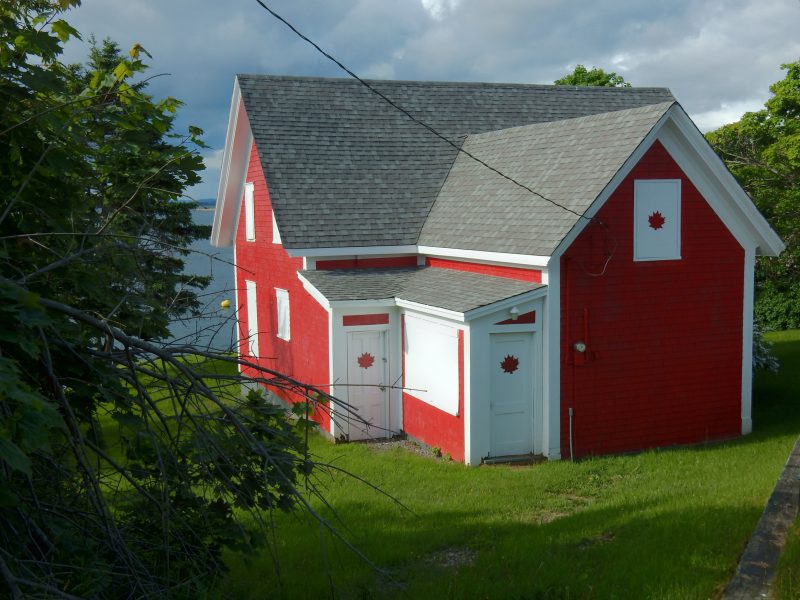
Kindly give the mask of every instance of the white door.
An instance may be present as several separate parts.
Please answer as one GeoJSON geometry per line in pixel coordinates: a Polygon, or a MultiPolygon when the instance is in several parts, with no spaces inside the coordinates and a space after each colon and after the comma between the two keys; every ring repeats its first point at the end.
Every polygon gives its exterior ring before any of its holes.
{"type": "Polygon", "coordinates": [[[533,380],[532,333],[499,333],[490,335],[491,353],[490,378],[491,431],[490,457],[533,453],[533,380]]]}
{"type": "Polygon", "coordinates": [[[347,332],[347,355],[348,359],[347,378],[349,402],[357,417],[347,413],[346,409],[342,411],[349,422],[349,440],[355,440],[388,437],[387,408],[387,383],[388,363],[385,350],[385,333],[381,331],[370,331],[366,332],[347,332]]]}

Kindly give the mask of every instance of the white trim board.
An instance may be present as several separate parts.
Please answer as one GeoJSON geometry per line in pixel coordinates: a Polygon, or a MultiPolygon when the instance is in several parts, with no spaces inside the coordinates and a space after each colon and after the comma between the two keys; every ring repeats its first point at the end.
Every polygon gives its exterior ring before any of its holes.
{"type": "Polygon", "coordinates": [[[466,261],[475,261],[490,264],[514,266],[519,268],[532,267],[542,269],[547,267],[550,257],[544,256],[435,247],[412,245],[401,245],[399,246],[373,246],[330,248],[286,248],[287,253],[292,257],[312,257],[316,259],[350,259],[360,257],[391,257],[404,254],[409,255],[423,255],[435,258],[445,258],[460,259],[466,261]]]}
{"type": "Polygon", "coordinates": [[[235,78],[232,96],[218,191],[211,237],[211,244],[218,247],[232,245],[235,237],[250,154],[253,143],[253,137],[237,80],[235,78]]]}
{"type": "Polygon", "coordinates": [[[297,272],[297,276],[304,288],[314,300],[318,302],[323,308],[330,312],[331,304],[325,296],[306,278],[299,272],[297,272]]]}
{"type": "Polygon", "coordinates": [[[525,303],[548,295],[548,286],[541,287],[515,296],[473,309],[464,313],[465,320],[471,320],[482,317],[482,316],[509,309],[516,305],[525,303]]]}

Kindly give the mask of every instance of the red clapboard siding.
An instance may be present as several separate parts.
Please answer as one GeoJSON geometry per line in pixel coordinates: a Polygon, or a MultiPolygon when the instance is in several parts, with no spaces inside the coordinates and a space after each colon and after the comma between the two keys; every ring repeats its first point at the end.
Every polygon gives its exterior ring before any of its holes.
{"type": "Polygon", "coordinates": [[[316,263],[316,270],[356,269],[359,268],[385,268],[417,266],[417,256],[409,256],[374,258],[362,258],[331,260],[318,260],[316,263]]]}
{"type": "Polygon", "coordinates": [[[380,314],[347,315],[342,316],[342,322],[343,326],[357,326],[364,325],[389,324],[389,313],[382,313],[380,314]]]}
{"type": "MultiPolygon", "coordinates": [[[[406,433],[416,439],[432,447],[437,447],[450,455],[454,461],[463,462],[464,456],[464,331],[458,330],[458,414],[454,416],[449,414],[422,401],[407,393],[403,392],[403,428],[406,433]]],[[[401,339],[405,340],[405,326],[404,317],[401,317],[401,339]]],[[[403,347],[403,373],[405,373],[404,352],[403,347]]]]}
{"type": "MultiPolygon", "coordinates": [[[[240,339],[245,341],[247,334],[247,314],[245,280],[255,281],[257,293],[259,334],[260,365],[283,373],[303,382],[322,385],[330,382],[328,351],[328,313],[305,290],[295,273],[302,268],[302,258],[290,258],[281,245],[272,243],[272,227],[271,204],[266,182],[254,144],[251,150],[247,181],[254,182],[255,241],[246,242],[244,210],[242,206],[236,236],[236,283],[238,290],[240,339]],[[277,313],[275,288],[288,290],[290,302],[290,342],[277,338],[277,313]]],[[[313,417],[325,430],[331,430],[327,408],[316,411],[313,417]]],[[[285,400],[295,402],[303,398],[295,395],[280,393],[285,400]]],[[[247,348],[242,341],[239,350],[241,356],[247,357],[247,348]]],[[[245,375],[258,376],[254,369],[244,369],[245,375]]]]}
{"type": "Polygon", "coordinates": [[[536,312],[534,311],[524,313],[520,314],[516,319],[509,318],[496,323],[496,325],[509,325],[528,324],[532,324],[536,322],[536,312]]]}
{"type": "Polygon", "coordinates": [[[463,261],[434,258],[426,258],[426,264],[431,267],[465,271],[500,277],[532,282],[541,283],[542,279],[542,274],[541,270],[482,264],[463,261]]]}
{"type": "Polygon", "coordinates": [[[744,251],[661,144],[656,141],[596,216],[605,226],[589,224],[561,259],[562,316],[561,321],[561,422],[562,456],[569,456],[569,407],[574,408],[574,452],[576,456],[627,451],[648,447],[690,443],[735,436],[740,433],[744,251]],[[682,179],[682,260],[633,262],[633,193],[634,179],[682,179]],[[602,276],[605,248],[617,246],[602,276]],[[578,340],[587,342],[587,353],[580,355],[571,348],[578,340]]]}

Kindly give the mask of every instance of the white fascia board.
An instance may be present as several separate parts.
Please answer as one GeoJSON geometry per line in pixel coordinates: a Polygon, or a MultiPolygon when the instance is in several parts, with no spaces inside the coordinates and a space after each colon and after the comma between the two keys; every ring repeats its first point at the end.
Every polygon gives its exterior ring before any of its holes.
{"type": "Polygon", "coordinates": [[[411,245],[399,246],[373,246],[329,248],[285,248],[290,257],[309,257],[317,259],[336,258],[350,258],[366,256],[376,257],[385,256],[395,256],[399,254],[424,255],[439,258],[450,258],[494,264],[520,267],[527,266],[542,269],[546,268],[550,258],[549,256],[530,255],[445,248],[411,245]]]}
{"type": "Polygon", "coordinates": [[[395,300],[396,306],[412,310],[433,316],[447,319],[458,322],[465,322],[465,314],[454,311],[397,298],[395,300]]]}
{"type": "Polygon", "coordinates": [[[418,246],[419,253],[438,258],[455,258],[500,264],[507,264],[517,266],[533,266],[543,268],[547,267],[551,257],[547,256],[531,255],[495,252],[424,246],[418,246]]]}
{"type": "Polygon", "coordinates": [[[220,176],[220,180],[211,235],[211,244],[216,247],[233,245],[241,201],[249,160],[250,151],[253,143],[253,137],[237,80],[234,80],[234,84],[220,176]]]}
{"type": "Polygon", "coordinates": [[[330,313],[331,308],[331,304],[325,296],[310,282],[302,275],[298,271],[297,276],[306,291],[324,308],[330,313]]]}
{"type": "Polygon", "coordinates": [[[311,257],[317,259],[334,258],[352,258],[362,256],[393,256],[399,254],[417,254],[417,245],[403,245],[401,246],[375,246],[353,247],[327,248],[284,248],[290,257],[311,257]]]}
{"type": "MultiPolygon", "coordinates": [[[[685,149],[692,158],[698,159],[707,172],[706,177],[711,179],[724,192],[735,211],[738,218],[752,234],[762,255],[777,256],[785,249],[785,245],[766,220],[729,170],[679,104],[675,104],[670,110],[669,114],[672,122],[683,137],[685,149]]],[[[714,194],[705,198],[713,206],[714,194]]],[[[686,170],[691,167],[679,163],[682,169],[686,170]]]]}
{"type": "Polygon", "coordinates": [[[568,234],[563,238],[554,251],[551,258],[555,259],[557,264],[563,254],[581,233],[617,188],[628,175],[633,168],[650,148],[657,137],[661,127],[670,117],[674,105],[665,112],[623,164],[595,200],[583,214],[585,218],[579,218],[568,234]]]}
{"type": "Polygon", "coordinates": [[[464,313],[464,320],[469,321],[493,313],[502,311],[523,303],[547,296],[549,287],[545,286],[512,297],[507,299],[473,309],[464,313]]]}
{"type": "Polygon", "coordinates": [[[329,303],[331,308],[344,310],[349,309],[383,308],[391,308],[397,306],[394,298],[389,299],[350,300],[338,301],[332,301],[329,303]]]}

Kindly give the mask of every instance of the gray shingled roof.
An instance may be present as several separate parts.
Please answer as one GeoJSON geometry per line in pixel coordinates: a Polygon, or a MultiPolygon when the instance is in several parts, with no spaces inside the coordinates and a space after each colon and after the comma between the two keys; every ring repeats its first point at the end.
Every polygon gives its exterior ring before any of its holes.
{"type": "Polygon", "coordinates": [[[391,299],[395,298],[450,310],[462,313],[531,291],[545,286],[541,284],[454,270],[428,267],[415,267],[411,268],[354,269],[323,271],[301,271],[302,275],[330,301],[373,300],[391,299]]]}
{"type": "MultiPolygon", "coordinates": [[[[578,118],[525,126],[469,136],[462,147],[467,151],[546,197],[580,214],[588,208],[673,103],[667,102],[643,107],[578,118]]],[[[459,154],[436,200],[419,238],[419,245],[548,256],[579,219],[578,215],[565,211],[490,171],[464,154],[459,154]]]]}
{"type": "MultiPolygon", "coordinates": [[[[373,95],[355,80],[244,75],[238,75],[238,81],[268,185],[283,243],[287,248],[332,247],[416,244],[428,213],[456,157],[457,151],[373,95]]],[[[510,84],[393,81],[371,81],[376,88],[457,143],[465,136],[527,124],[555,121],[672,101],[671,92],[662,88],[598,88],[510,84]]]]}

